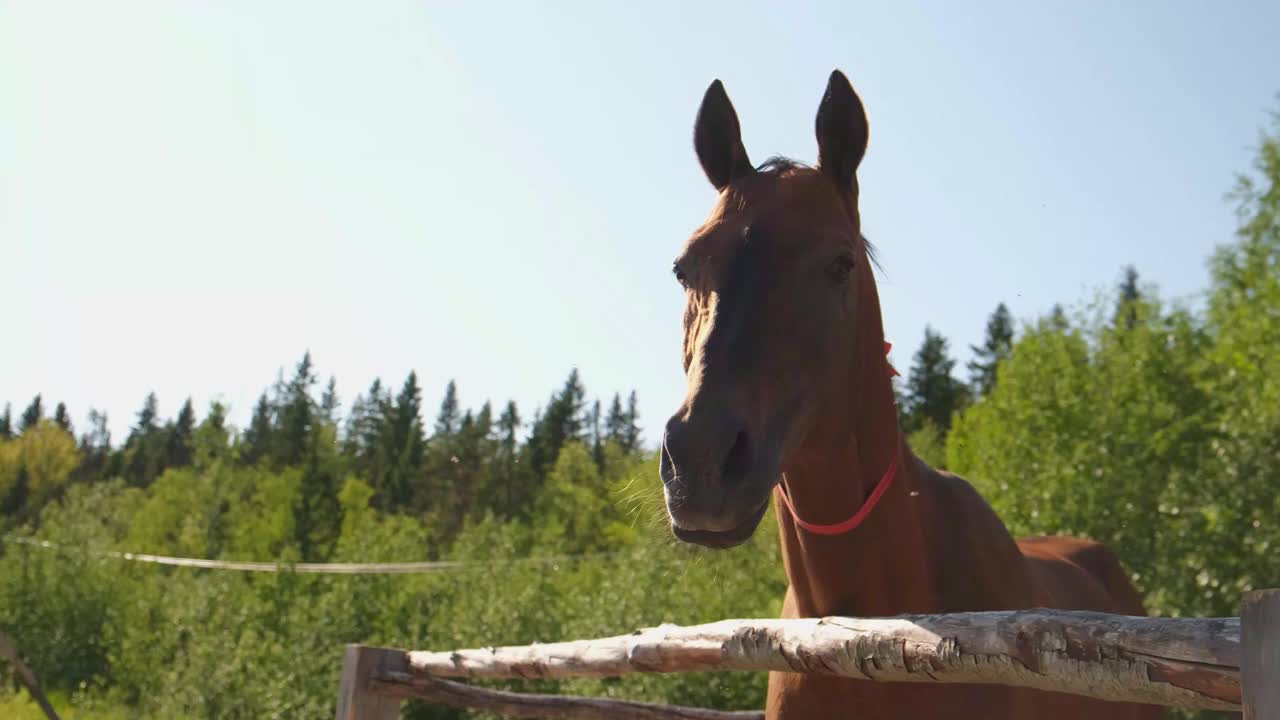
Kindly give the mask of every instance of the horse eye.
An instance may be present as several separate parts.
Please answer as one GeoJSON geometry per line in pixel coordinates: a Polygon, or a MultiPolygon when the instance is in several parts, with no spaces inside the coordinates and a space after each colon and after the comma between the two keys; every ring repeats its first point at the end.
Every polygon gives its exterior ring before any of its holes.
{"type": "Polygon", "coordinates": [[[678,264],[673,264],[672,270],[673,274],[682,287],[687,287],[687,278],[683,271],[678,264]]]}
{"type": "Polygon", "coordinates": [[[849,274],[854,266],[855,262],[852,257],[845,255],[841,255],[833,260],[828,270],[830,276],[833,281],[838,284],[843,284],[847,282],[849,274]]]}

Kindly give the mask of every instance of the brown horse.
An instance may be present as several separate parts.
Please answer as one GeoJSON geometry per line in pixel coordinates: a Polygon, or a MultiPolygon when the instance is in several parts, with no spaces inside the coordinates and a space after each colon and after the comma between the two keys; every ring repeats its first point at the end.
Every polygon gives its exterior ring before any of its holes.
{"type": "MultiPolygon", "coordinates": [[[[843,74],[833,72],[816,117],[819,160],[816,169],[777,159],[757,168],[748,161],[735,112],[719,80],[707,90],[696,120],[695,148],[703,170],[720,195],[707,221],[695,231],[676,260],[673,273],[686,291],[683,357],[688,383],[687,397],[666,426],[660,469],[674,535],[685,541],[722,549],[741,543],[753,533],[774,494],[790,503],[776,503],[788,588],[783,611],[787,617],[868,616],[1050,607],[1143,615],[1142,603],[1114,555],[1101,544],[1062,536],[1015,540],[979,494],[961,477],[932,469],[912,455],[898,426],[870,249],[861,233],[856,172],[867,146],[868,128],[862,103],[843,74]]],[[[773,673],[769,682],[767,713],[769,718],[1064,718],[1096,720],[1161,717],[1159,708],[1090,700],[1078,696],[981,685],[884,684],[803,674],[773,673]]]]}

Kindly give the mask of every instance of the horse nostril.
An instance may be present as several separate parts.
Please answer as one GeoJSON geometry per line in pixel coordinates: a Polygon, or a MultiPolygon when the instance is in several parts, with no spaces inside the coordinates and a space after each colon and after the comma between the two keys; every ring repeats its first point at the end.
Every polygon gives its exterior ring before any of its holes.
{"type": "Polygon", "coordinates": [[[732,484],[745,476],[749,468],[749,440],[745,430],[741,430],[736,435],[734,442],[729,451],[724,462],[722,473],[723,481],[727,484],[732,484]]]}

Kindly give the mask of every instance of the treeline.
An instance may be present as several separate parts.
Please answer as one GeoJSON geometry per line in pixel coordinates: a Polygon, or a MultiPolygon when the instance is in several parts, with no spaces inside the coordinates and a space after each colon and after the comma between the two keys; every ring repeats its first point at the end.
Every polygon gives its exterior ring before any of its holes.
{"type": "MultiPolygon", "coordinates": [[[[1008,307],[1001,301],[988,318],[982,344],[969,346],[973,357],[967,364],[968,381],[956,377],[957,360],[952,356],[948,339],[932,327],[926,326],[923,341],[914,355],[904,381],[894,383],[900,422],[915,453],[936,467],[947,468],[946,442],[955,417],[993,392],[998,383],[1000,367],[1013,353],[1016,329],[1014,319],[1008,307]]],[[[1134,266],[1125,266],[1115,293],[1114,310],[1108,326],[1122,330],[1134,330],[1145,301],[1139,287],[1138,272],[1134,266]]],[[[1055,305],[1043,321],[1053,328],[1065,332],[1072,327],[1061,305],[1055,305]]]]}
{"type": "Polygon", "coordinates": [[[343,418],[334,377],[320,390],[310,353],[305,354],[287,380],[283,376],[258,398],[248,426],[241,433],[227,422],[227,407],[215,401],[200,420],[189,398],[172,420],[161,419],[155,394],[148,394],[126,439],[113,446],[105,414],[91,409],[88,429],[77,438],[63,402],[48,416],[42,395],[37,395],[15,420],[9,404],[0,415],[0,507],[9,528],[37,520],[42,509],[74,486],[118,477],[131,487],[147,490],[168,472],[187,469],[203,471],[217,464],[275,472],[296,471],[300,500],[294,511],[297,544],[305,561],[329,558],[340,528],[339,494],[346,479],[357,478],[371,489],[370,504],[375,510],[420,518],[431,528],[438,547],[452,541],[468,518],[530,521],[536,501],[557,458],[568,443],[582,444],[601,471],[610,452],[630,457],[642,449],[635,391],[625,400],[616,393],[605,410],[598,399],[590,403],[576,368],[527,424],[514,402],[507,402],[496,415],[488,401],[477,410],[462,408],[455,382],[449,382],[431,428],[424,425],[421,386],[413,371],[395,392],[376,379],[365,392],[357,395],[343,418]]]}

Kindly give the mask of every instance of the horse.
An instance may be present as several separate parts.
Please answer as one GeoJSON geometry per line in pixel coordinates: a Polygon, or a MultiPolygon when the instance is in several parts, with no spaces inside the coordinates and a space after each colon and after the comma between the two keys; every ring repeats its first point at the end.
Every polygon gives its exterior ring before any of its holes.
{"type": "MultiPolygon", "coordinates": [[[[747,157],[736,112],[719,79],[707,89],[696,117],[693,144],[701,167],[718,194],[708,219],[687,240],[672,267],[685,296],[682,359],[688,386],[684,400],[665,426],[659,465],[672,532],[680,541],[726,549],[749,539],[774,499],[787,584],[783,617],[882,616],[1054,607],[1143,616],[1143,602],[1115,555],[1100,543],[1068,537],[1036,537],[1016,541],[981,495],[964,478],[932,468],[913,455],[899,426],[873,267],[873,249],[861,232],[857,170],[867,149],[868,123],[862,101],[839,69],[831,74],[816,115],[818,163],[814,167],[775,158],[757,167],[747,157]]],[[[765,715],[772,720],[804,718],[975,718],[1130,720],[1164,717],[1162,708],[1096,700],[1069,694],[988,685],[888,683],[776,671],[769,676],[765,715]]]]}

